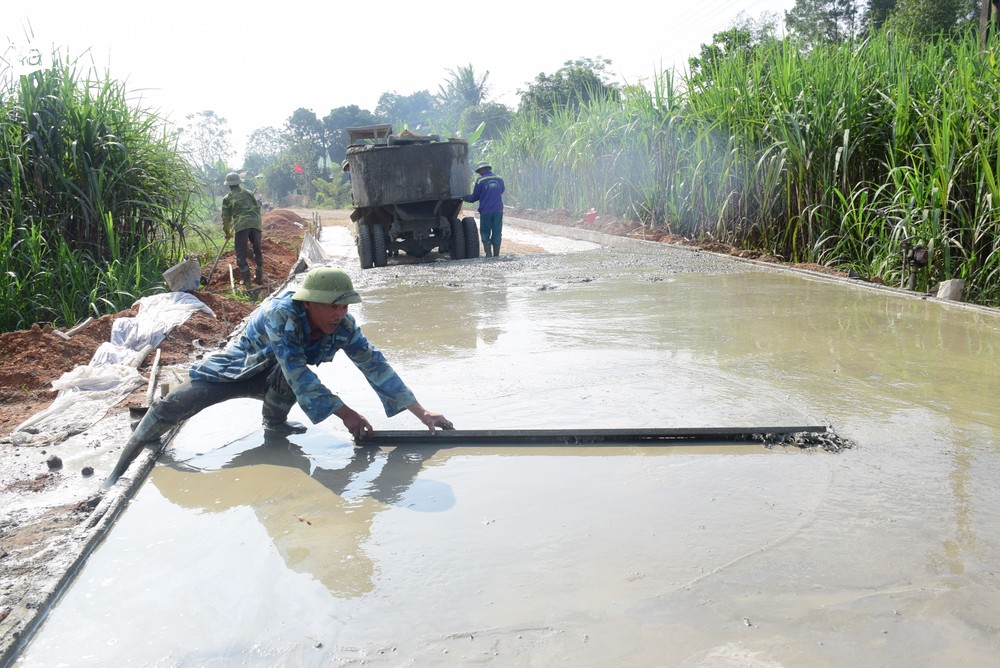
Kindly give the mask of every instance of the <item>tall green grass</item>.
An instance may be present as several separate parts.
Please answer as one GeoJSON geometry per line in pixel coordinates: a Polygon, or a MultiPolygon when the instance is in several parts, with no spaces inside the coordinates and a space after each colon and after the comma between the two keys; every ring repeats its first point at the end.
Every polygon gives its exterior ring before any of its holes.
{"type": "Polygon", "coordinates": [[[984,53],[974,32],[952,41],[918,43],[886,32],[866,40],[803,51],[790,42],[776,42],[721,62],[708,78],[678,79],[665,72],[650,91],[632,90],[619,101],[601,100],[548,120],[517,115],[508,133],[493,145],[493,162],[507,180],[510,199],[535,208],[564,207],[583,212],[590,206],[690,237],[708,238],[767,251],[791,261],[824,263],[859,272],[898,286],[905,277],[901,253],[905,239],[931,247],[931,265],[919,275],[918,290],[930,289],[939,281],[957,277],[966,280],[966,300],[1000,306],[1000,193],[998,189],[1000,134],[1000,50],[995,36],[984,53]]]}
{"type": "Polygon", "coordinates": [[[23,328],[39,321],[68,326],[87,316],[118,311],[164,282],[161,273],[183,255],[184,233],[197,183],[160,117],[131,103],[122,83],[55,53],[52,67],[17,76],[11,64],[0,61],[0,273],[4,278],[0,292],[0,332],[23,328]]]}

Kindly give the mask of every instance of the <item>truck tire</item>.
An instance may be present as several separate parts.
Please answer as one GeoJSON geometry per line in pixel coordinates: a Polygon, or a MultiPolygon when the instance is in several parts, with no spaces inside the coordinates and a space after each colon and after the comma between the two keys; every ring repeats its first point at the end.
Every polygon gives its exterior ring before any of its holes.
{"type": "Polygon", "coordinates": [[[459,219],[453,219],[450,221],[451,243],[451,259],[458,260],[465,258],[465,247],[466,243],[464,226],[459,219]]]}
{"type": "Polygon", "coordinates": [[[480,257],[480,238],[474,217],[467,217],[462,219],[465,241],[465,257],[468,259],[480,257]]]}
{"type": "Polygon", "coordinates": [[[386,231],[382,225],[371,225],[372,242],[373,266],[378,267],[383,267],[387,265],[388,257],[386,231]]]}
{"type": "Polygon", "coordinates": [[[373,241],[370,226],[366,223],[362,223],[357,224],[358,236],[357,242],[360,265],[362,270],[373,267],[373,241]]]}

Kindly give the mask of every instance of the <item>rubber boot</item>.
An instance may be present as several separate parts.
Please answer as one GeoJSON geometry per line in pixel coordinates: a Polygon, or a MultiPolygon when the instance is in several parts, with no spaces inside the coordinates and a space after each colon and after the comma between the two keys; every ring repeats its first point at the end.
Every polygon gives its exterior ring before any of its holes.
{"type": "Polygon", "coordinates": [[[262,422],[265,432],[273,434],[282,435],[302,434],[307,431],[307,427],[298,422],[290,421],[279,421],[275,422],[264,418],[262,422]]]}
{"type": "Polygon", "coordinates": [[[299,423],[287,421],[287,416],[295,402],[295,396],[288,385],[280,368],[274,368],[268,378],[269,386],[263,399],[262,414],[262,424],[265,430],[271,433],[285,435],[306,433],[307,427],[299,423]]]}
{"type": "Polygon", "coordinates": [[[493,256],[495,257],[499,257],[500,249],[500,243],[496,243],[492,245],[493,252],[493,256]]]}
{"type": "Polygon", "coordinates": [[[255,281],[258,286],[263,285],[263,266],[258,263],[256,270],[255,281]]]}
{"type": "Polygon", "coordinates": [[[245,288],[249,289],[251,284],[251,280],[249,266],[245,269],[241,268],[240,271],[243,278],[243,284],[245,288]]]}
{"type": "Polygon", "coordinates": [[[161,446],[160,437],[175,425],[158,420],[152,411],[147,411],[126,444],[124,449],[114,469],[102,485],[102,489],[109,490],[125,471],[144,446],[150,445],[158,451],[161,446]]]}
{"type": "Polygon", "coordinates": [[[488,242],[484,242],[483,244],[484,254],[485,257],[491,257],[492,255],[491,247],[489,243],[488,242]]]}

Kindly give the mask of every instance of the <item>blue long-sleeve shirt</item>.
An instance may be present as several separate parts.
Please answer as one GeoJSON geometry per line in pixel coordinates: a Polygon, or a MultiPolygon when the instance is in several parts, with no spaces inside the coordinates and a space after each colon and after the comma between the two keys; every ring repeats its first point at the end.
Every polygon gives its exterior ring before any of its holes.
{"type": "Polygon", "coordinates": [[[344,405],[342,400],[321,383],[309,366],[331,361],[337,352],[343,351],[363,374],[381,401],[387,416],[394,416],[416,401],[415,396],[389,364],[379,350],[369,343],[350,314],[345,315],[335,332],[311,342],[311,329],[303,303],[291,299],[292,293],[287,293],[251,314],[243,334],[223,351],[213,354],[191,369],[189,375],[192,380],[223,382],[242,380],[267,371],[277,362],[280,366],[304,413],[315,424],[323,421],[344,405]]]}
{"type": "Polygon", "coordinates": [[[479,202],[479,213],[497,213],[503,211],[503,202],[502,195],[505,191],[505,185],[503,179],[490,171],[486,171],[476,179],[472,193],[463,197],[465,202],[479,202]]]}

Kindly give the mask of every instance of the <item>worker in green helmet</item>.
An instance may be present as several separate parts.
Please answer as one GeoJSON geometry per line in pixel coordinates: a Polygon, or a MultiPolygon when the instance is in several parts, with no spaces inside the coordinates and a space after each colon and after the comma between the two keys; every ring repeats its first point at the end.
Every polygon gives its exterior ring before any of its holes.
{"type": "Polygon", "coordinates": [[[242,277],[242,283],[248,290],[250,287],[250,270],[247,257],[248,248],[252,248],[256,267],[256,285],[263,285],[262,220],[260,203],[255,195],[242,186],[242,180],[238,173],[232,172],[225,177],[224,184],[230,188],[222,203],[222,222],[226,240],[236,237],[234,242],[237,265],[242,277]]]}
{"type": "Polygon", "coordinates": [[[314,425],[336,414],[358,442],[373,433],[370,422],[322,384],[310,366],[331,361],[336,353],[343,351],[364,375],[390,417],[408,409],[433,433],[436,429],[453,429],[452,423],[442,415],[425,409],[375,346],[371,345],[348,310],[350,305],[362,302],[348,274],[339,268],[325,266],[311,269],[299,287],[263,304],[248,317],[244,332],[224,350],[211,355],[190,369],[188,380],[152,404],[135,429],[105,487],[113,485],[145,444],[159,447],[161,436],[207,407],[229,399],[248,397],[262,400],[263,429],[280,434],[304,433],[306,426],[286,421],[291,408],[297,403],[314,425]]]}

